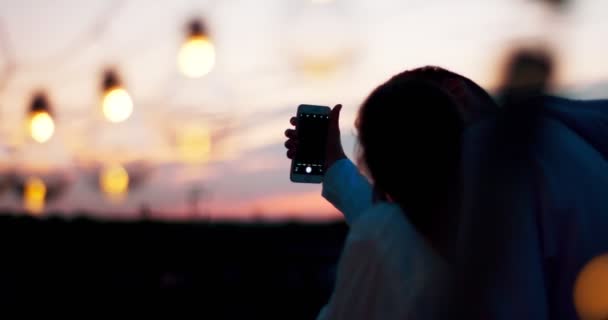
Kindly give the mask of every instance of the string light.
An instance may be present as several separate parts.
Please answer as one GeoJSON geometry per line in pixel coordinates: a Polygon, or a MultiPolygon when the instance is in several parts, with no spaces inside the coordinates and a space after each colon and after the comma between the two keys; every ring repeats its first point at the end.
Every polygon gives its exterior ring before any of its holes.
{"type": "Polygon", "coordinates": [[[569,5],[571,1],[567,0],[545,0],[541,1],[543,2],[547,5],[555,9],[562,9],[569,5]]]}
{"type": "Polygon", "coordinates": [[[102,191],[107,195],[110,200],[119,201],[123,199],[127,195],[129,187],[129,176],[125,168],[118,164],[113,164],[103,168],[100,173],[99,180],[99,185],[102,191]]]}
{"type": "Polygon", "coordinates": [[[131,115],[133,111],[133,103],[129,94],[122,85],[116,73],[112,70],[105,71],[102,87],[102,103],[101,101],[103,116],[109,121],[113,123],[118,123],[127,120],[131,115]]]}
{"type": "Polygon", "coordinates": [[[190,78],[199,78],[204,76],[212,70],[215,64],[215,48],[209,37],[206,29],[203,23],[199,20],[193,20],[188,27],[188,35],[178,54],[178,68],[183,75],[190,78]]]}
{"type": "Polygon", "coordinates": [[[51,113],[49,104],[45,95],[41,93],[35,95],[29,110],[27,125],[27,129],[33,140],[39,143],[44,143],[50,140],[55,131],[55,125],[51,113]]]}
{"type": "Polygon", "coordinates": [[[581,319],[608,319],[608,254],[604,254],[593,259],[586,265],[582,269],[575,282],[574,297],[575,306],[581,319]]]}
{"type": "Polygon", "coordinates": [[[205,127],[192,125],[194,126],[186,126],[179,130],[177,133],[176,139],[178,151],[183,161],[195,164],[208,162],[211,152],[211,136],[208,129],[205,127]]]}
{"type": "Polygon", "coordinates": [[[46,186],[42,180],[38,178],[28,178],[25,183],[24,187],[23,196],[23,205],[26,211],[33,215],[40,215],[44,209],[47,190],[46,186]]]}
{"type": "Polygon", "coordinates": [[[347,66],[353,63],[360,40],[354,27],[355,25],[349,16],[340,12],[338,6],[331,10],[325,10],[333,5],[333,1],[323,0],[315,0],[303,3],[301,9],[294,12],[293,16],[289,17],[289,23],[286,28],[285,36],[287,37],[284,42],[288,51],[288,57],[298,73],[316,79],[329,79],[347,66]],[[310,21],[316,21],[312,25],[310,21]]]}

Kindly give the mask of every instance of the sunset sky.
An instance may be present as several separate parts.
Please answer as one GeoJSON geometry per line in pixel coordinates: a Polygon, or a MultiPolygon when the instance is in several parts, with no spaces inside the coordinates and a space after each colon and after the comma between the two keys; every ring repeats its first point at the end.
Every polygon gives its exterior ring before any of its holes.
{"type": "MultiPolygon", "coordinates": [[[[223,0],[207,1],[185,0],[161,1],[139,0],[0,0],[0,167],[3,176],[16,171],[21,177],[61,175],[71,182],[63,196],[47,204],[46,211],[63,211],[67,215],[84,210],[96,217],[117,219],[138,217],[139,208],[147,206],[155,217],[165,219],[194,218],[190,201],[194,189],[200,189],[199,214],[216,219],[289,219],[322,220],[338,218],[339,214],[320,197],[320,185],[293,184],[289,180],[289,161],[285,158],[283,133],[298,104],[344,105],[341,125],[346,151],[352,155],[356,141],[353,122],[359,104],[372,89],[394,73],[427,64],[439,65],[463,74],[490,89],[498,87],[503,60],[514,46],[543,43],[554,50],[559,64],[554,86],[562,93],[588,98],[608,97],[608,33],[608,1],[576,0],[560,10],[552,10],[539,1],[525,0],[325,0],[223,0]],[[216,51],[216,64],[210,73],[199,79],[186,78],[177,70],[177,54],[186,37],[186,24],[196,16],[204,19],[216,51]],[[115,68],[133,100],[134,114],[126,121],[115,125],[103,120],[100,104],[102,73],[109,65],[115,68]],[[56,133],[48,143],[38,144],[29,139],[23,127],[33,92],[44,89],[54,110],[56,133]],[[124,199],[108,199],[98,189],[95,168],[113,163],[123,164],[131,174],[147,173],[124,199]],[[209,159],[190,159],[177,142],[190,133],[208,132],[212,138],[209,159]]],[[[14,192],[6,191],[0,194],[0,208],[21,209],[21,201],[14,192]]]]}

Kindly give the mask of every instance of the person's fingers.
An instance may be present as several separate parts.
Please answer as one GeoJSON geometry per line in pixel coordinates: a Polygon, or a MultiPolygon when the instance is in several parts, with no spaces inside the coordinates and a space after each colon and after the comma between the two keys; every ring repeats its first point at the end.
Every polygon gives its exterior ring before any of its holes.
{"type": "Polygon", "coordinates": [[[339,127],[339,122],[340,112],[342,108],[342,104],[338,104],[331,110],[330,115],[330,125],[332,125],[334,127],[339,127]]]}
{"type": "Polygon", "coordinates": [[[297,146],[297,140],[289,139],[284,143],[284,144],[287,149],[295,149],[297,146]]]}
{"type": "Polygon", "coordinates": [[[296,126],[297,122],[297,118],[296,117],[292,117],[290,120],[290,124],[294,126],[296,126]]]}
{"type": "Polygon", "coordinates": [[[295,157],[296,151],[292,149],[289,149],[286,154],[287,154],[287,158],[292,159],[295,157]]]}
{"type": "Polygon", "coordinates": [[[297,137],[296,130],[292,129],[287,129],[285,132],[285,136],[291,139],[296,139],[297,137]]]}
{"type": "Polygon", "coordinates": [[[326,148],[326,152],[325,169],[329,168],[334,163],[339,160],[346,157],[341,142],[339,122],[340,113],[342,106],[340,103],[331,110],[330,115],[330,124],[329,122],[327,141],[326,148]]]}

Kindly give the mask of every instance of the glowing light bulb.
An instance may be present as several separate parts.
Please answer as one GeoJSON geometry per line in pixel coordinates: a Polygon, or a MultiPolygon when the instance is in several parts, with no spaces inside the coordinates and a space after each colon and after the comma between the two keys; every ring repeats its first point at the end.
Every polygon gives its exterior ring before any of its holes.
{"type": "Polygon", "coordinates": [[[40,143],[44,143],[48,141],[53,136],[55,129],[55,125],[53,120],[51,116],[48,112],[44,111],[38,111],[31,114],[29,121],[29,131],[31,136],[36,142],[40,143]]]}
{"type": "Polygon", "coordinates": [[[29,178],[26,182],[24,188],[23,201],[23,205],[26,210],[30,213],[34,215],[40,215],[43,211],[45,205],[45,201],[47,189],[43,181],[37,178],[29,178]]]}
{"type": "Polygon", "coordinates": [[[110,199],[115,200],[121,200],[125,197],[128,192],[129,182],[129,177],[127,172],[121,165],[116,164],[105,167],[101,172],[99,179],[100,188],[110,199]]]}
{"type": "Polygon", "coordinates": [[[208,37],[204,35],[195,35],[189,37],[187,41],[182,46],[178,55],[178,66],[181,73],[186,76],[192,78],[198,78],[206,75],[212,70],[215,64],[215,48],[208,37]]]}
{"type": "MultiPolygon", "coordinates": [[[[288,51],[288,57],[296,68],[297,72],[315,79],[329,79],[341,71],[345,71],[348,66],[353,63],[357,55],[357,49],[360,39],[352,28],[354,24],[348,16],[338,15],[332,10],[312,10],[307,6],[299,11],[291,18],[286,30],[285,47],[288,51]],[[310,21],[316,21],[312,25],[310,21]]],[[[329,0],[314,0],[311,6],[331,4],[329,0]]]]}
{"type": "Polygon", "coordinates": [[[594,258],[585,266],[579,274],[575,283],[574,294],[574,300],[577,311],[581,319],[608,319],[608,254],[594,258]]]}
{"type": "Polygon", "coordinates": [[[102,99],[102,111],[106,119],[111,122],[116,123],[124,121],[129,118],[133,111],[133,103],[131,97],[125,89],[121,87],[115,87],[106,91],[102,99]]]}
{"type": "Polygon", "coordinates": [[[209,132],[206,128],[198,126],[187,126],[177,132],[177,146],[179,154],[184,161],[190,163],[203,163],[209,160],[211,152],[211,136],[209,132]]]}

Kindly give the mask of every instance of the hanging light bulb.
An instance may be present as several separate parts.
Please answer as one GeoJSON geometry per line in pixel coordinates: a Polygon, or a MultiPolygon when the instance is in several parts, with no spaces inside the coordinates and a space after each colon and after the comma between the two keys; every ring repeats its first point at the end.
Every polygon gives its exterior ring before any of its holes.
{"type": "Polygon", "coordinates": [[[101,100],[102,111],[106,119],[111,122],[116,123],[122,122],[129,118],[133,111],[133,103],[129,94],[122,85],[116,73],[112,70],[105,71],[102,87],[102,102],[101,100]]]}
{"type": "Polygon", "coordinates": [[[129,187],[129,176],[125,168],[118,164],[113,164],[103,168],[100,173],[99,178],[99,185],[101,189],[106,195],[109,199],[117,201],[121,200],[127,195],[129,187]]]}
{"type": "Polygon", "coordinates": [[[562,9],[566,7],[570,4],[571,1],[567,0],[544,0],[541,2],[543,2],[547,5],[555,9],[562,9]]]}
{"type": "Polygon", "coordinates": [[[179,154],[184,162],[194,164],[206,163],[209,159],[211,154],[211,136],[208,128],[196,125],[187,126],[187,125],[179,129],[176,136],[177,147],[179,154]]]}
{"type": "Polygon", "coordinates": [[[287,57],[293,65],[298,73],[314,79],[330,79],[341,71],[347,71],[355,61],[361,41],[357,31],[355,22],[342,7],[329,0],[315,0],[303,2],[293,15],[288,17],[289,22],[284,30],[284,46],[287,50],[287,57]]]}
{"type": "Polygon", "coordinates": [[[178,66],[181,73],[187,77],[194,78],[199,78],[209,73],[215,65],[215,48],[208,35],[204,24],[199,20],[193,20],[188,27],[188,36],[181,48],[178,55],[178,66]]]}
{"type": "Polygon", "coordinates": [[[40,215],[44,209],[47,190],[46,186],[42,180],[38,178],[28,178],[25,183],[24,187],[23,196],[23,205],[26,211],[33,215],[40,215]]]}
{"type": "Polygon", "coordinates": [[[51,115],[51,112],[49,104],[45,95],[41,93],[37,93],[34,97],[29,111],[27,125],[27,129],[32,139],[39,143],[45,143],[53,136],[55,129],[54,121],[51,115]]]}
{"type": "Polygon", "coordinates": [[[577,277],[574,287],[574,303],[580,319],[608,319],[608,253],[594,258],[584,266],[577,277]]]}

